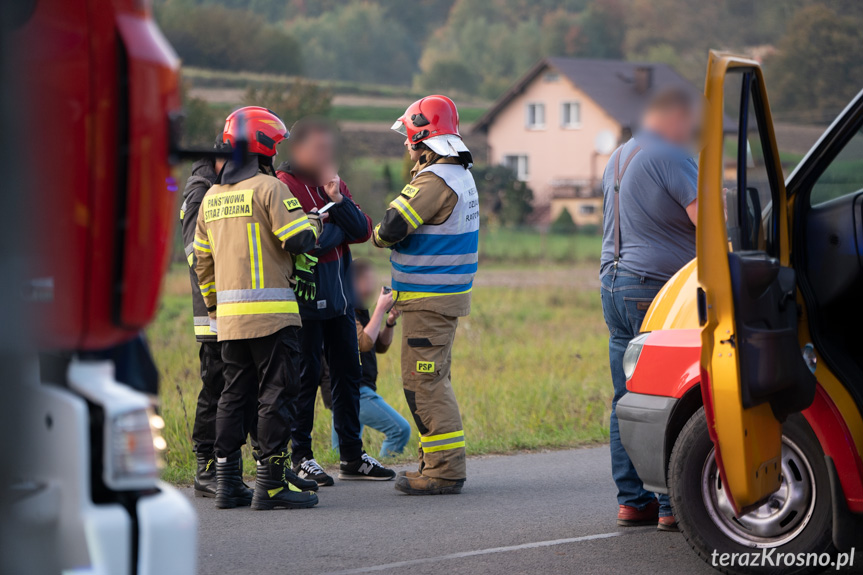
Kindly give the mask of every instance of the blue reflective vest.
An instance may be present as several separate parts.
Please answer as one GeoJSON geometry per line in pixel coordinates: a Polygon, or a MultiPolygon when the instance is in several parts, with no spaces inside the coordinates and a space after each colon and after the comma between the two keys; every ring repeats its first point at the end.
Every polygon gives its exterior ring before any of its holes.
{"type": "Polygon", "coordinates": [[[472,288],[473,280],[477,270],[479,227],[479,202],[475,182],[469,170],[458,164],[432,164],[419,172],[431,171],[442,179],[459,197],[451,216],[444,223],[432,225],[423,224],[403,240],[394,246],[391,256],[392,272],[392,286],[401,300],[469,292],[472,288]]]}

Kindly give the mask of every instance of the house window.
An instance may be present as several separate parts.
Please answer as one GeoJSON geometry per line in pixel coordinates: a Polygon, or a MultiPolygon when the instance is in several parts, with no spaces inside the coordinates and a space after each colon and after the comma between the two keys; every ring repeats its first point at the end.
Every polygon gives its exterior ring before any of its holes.
{"type": "Polygon", "coordinates": [[[574,101],[562,103],[561,110],[561,127],[572,129],[581,127],[581,107],[580,102],[574,101]]]}
{"type": "Polygon", "coordinates": [[[554,83],[558,82],[560,77],[557,73],[553,72],[549,72],[544,75],[544,81],[548,83],[554,83]]]}
{"type": "Polygon", "coordinates": [[[545,106],[541,103],[528,103],[526,106],[526,125],[528,129],[541,129],[545,128],[545,106]]]}
{"type": "Polygon", "coordinates": [[[579,213],[582,215],[591,215],[595,214],[597,210],[597,206],[592,204],[584,204],[579,207],[579,213]]]}
{"type": "Polygon", "coordinates": [[[529,175],[528,166],[528,155],[506,155],[503,159],[503,165],[509,168],[516,176],[519,181],[526,181],[529,175]]]}

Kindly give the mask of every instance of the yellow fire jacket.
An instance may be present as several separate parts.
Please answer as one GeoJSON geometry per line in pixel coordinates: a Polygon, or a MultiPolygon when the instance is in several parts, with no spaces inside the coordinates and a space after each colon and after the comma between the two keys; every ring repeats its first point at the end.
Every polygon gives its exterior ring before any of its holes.
{"type": "Polygon", "coordinates": [[[304,213],[299,202],[290,192],[287,186],[276,178],[259,172],[252,177],[234,184],[213,186],[205,195],[199,210],[194,245],[197,258],[195,269],[203,296],[220,341],[264,337],[290,325],[301,325],[298,307],[292,287],[293,265],[292,254],[301,254],[314,249],[321,226],[320,219],[304,213]]]}

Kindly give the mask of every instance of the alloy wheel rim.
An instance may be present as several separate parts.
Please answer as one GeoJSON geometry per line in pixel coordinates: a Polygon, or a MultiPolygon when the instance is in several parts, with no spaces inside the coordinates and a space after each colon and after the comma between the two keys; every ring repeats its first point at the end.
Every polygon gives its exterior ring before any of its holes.
{"type": "Polygon", "coordinates": [[[781,484],[779,490],[770,496],[766,502],[757,508],[738,518],[734,516],[733,508],[726,494],[715,460],[715,448],[711,450],[703,466],[701,483],[702,495],[708,514],[723,534],[732,540],[747,547],[767,548],[778,547],[792,540],[807,526],[813,514],[816,495],[813,471],[802,450],[791,440],[783,435],[781,458],[781,484]]]}

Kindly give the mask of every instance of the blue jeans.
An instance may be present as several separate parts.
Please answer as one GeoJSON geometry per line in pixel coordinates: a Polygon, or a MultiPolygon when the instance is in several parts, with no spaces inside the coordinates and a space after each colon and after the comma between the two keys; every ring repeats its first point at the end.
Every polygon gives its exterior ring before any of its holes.
{"type": "MultiPolygon", "coordinates": [[[[368,426],[385,434],[386,438],[381,447],[380,457],[394,456],[402,453],[410,438],[411,432],[411,427],[407,420],[403,417],[370,387],[363,385],[360,389],[360,412],[359,416],[361,427],[360,435],[364,426],[368,426]]],[[[332,436],[332,447],[337,450],[339,446],[338,436],[333,425],[332,436]]]]}
{"type": "MultiPolygon", "coordinates": [[[[646,490],[621,442],[616,411],[617,402],[626,392],[626,379],[623,369],[623,356],[629,342],[638,334],[650,303],[664,284],[662,281],[645,278],[619,267],[610,269],[601,279],[601,296],[604,318],[609,330],[609,358],[614,392],[610,423],[610,443],[612,466],[612,475],[618,489],[618,504],[642,509],[657,497],[646,490]]],[[[659,495],[660,516],[667,516],[672,514],[668,495],[659,495]]]]}

